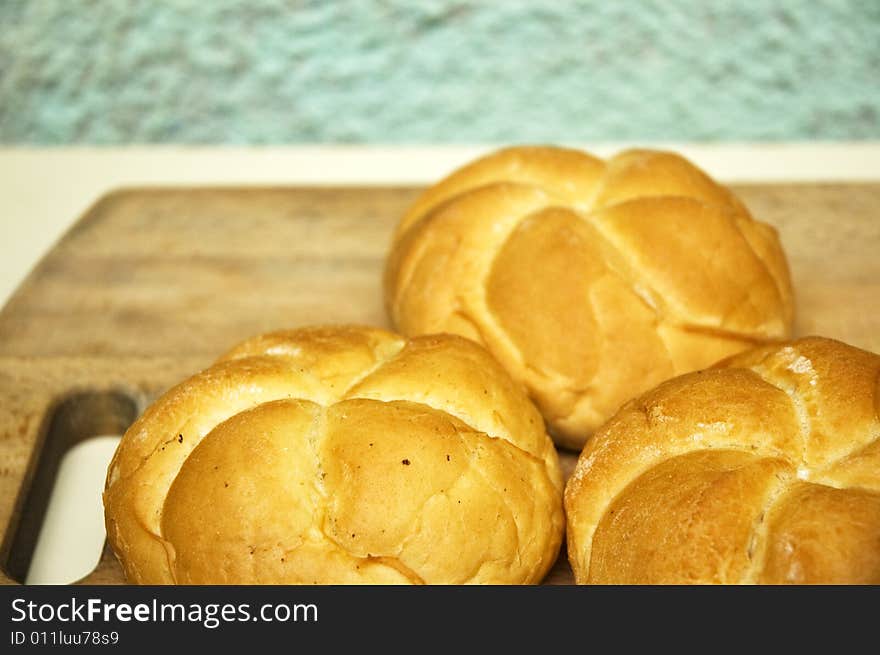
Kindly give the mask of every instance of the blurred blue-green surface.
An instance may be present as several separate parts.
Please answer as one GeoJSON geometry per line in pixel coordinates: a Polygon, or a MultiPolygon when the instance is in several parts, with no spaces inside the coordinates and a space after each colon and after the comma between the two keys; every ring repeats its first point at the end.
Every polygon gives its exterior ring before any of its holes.
{"type": "Polygon", "coordinates": [[[694,0],[663,2],[564,1],[552,2],[468,2],[205,0],[128,1],[96,0],[0,0],[0,142],[11,144],[231,143],[588,141],[880,139],[880,1],[709,2],[694,0]]]}

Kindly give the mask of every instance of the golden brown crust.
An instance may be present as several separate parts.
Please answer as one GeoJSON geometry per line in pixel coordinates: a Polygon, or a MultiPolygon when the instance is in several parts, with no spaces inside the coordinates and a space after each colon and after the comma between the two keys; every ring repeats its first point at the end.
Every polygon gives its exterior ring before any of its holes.
{"type": "Polygon", "coordinates": [[[172,389],[156,401],[126,433],[109,468],[104,500],[108,537],[131,582],[151,584],[336,583],[533,583],[541,580],[555,560],[562,537],[561,476],[556,453],[536,409],[489,354],[471,341],[448,334],[406,340],[384,330],[356,327],[326,327],[277,332],[253,338],[235,347],[214,365],[172,389]]]}
{"type": "Polygon", "coordinates": [[[569,557],[578,583],[880,583],[880,419],[877,408],[880,356],[835,341],[816,337],[756,348],[721,362],[712,368],[671,379],[626,405],[587,442],[565,492],[569,557]]]}
{"type": "Polygon", "coordinates": [[[399,224],[385,270],[386,307],[394,324],[406,335],[453,332],[483,343],[532,395],[560,445],[576,448],[627,399],[673,375],[701,368],[757,343],[789,336],[793,317],[793,298],[786,260],[774,228],[755,221],[733,194],[678,154],[634,149],[604,161],[578,151],[549,147],[516,147],[495,152],[462,168],[427,190],[413,205],[399,224]]]}

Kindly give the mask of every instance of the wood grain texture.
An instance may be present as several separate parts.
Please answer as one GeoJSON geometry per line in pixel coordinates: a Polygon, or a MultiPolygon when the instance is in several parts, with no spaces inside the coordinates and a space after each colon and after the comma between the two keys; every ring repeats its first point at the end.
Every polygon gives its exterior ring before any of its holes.
{"type": "MultiPolygon", "coordinates": [[[[104,197],[70,230],[32,272],[0,313],[0,527],[4,535],[0,559],[4,566],[45,438],[48,412],[60,399],[80,390],[119,390],[134,398],[140,409],[168,386],[205,366],[237,341],[263,331],[314,323],[351,322],[388,326],[381,297],[381,271],[393,227],[419,190],[410,188],[127,189],[104,197]]],[[[819,334],[880,352],[880,184],[827,185],[807,184],[783,186],[746,186],[735,188],[756,217],[778,227],[791,265],[797,299],[796,335],[819,334]]],[[[102,561],[87,582],[121,583],[121,572],[106,548],[102,561]]],[[[547,582],[568,583],[572,576],[563,557],[547,582]]],[[[562,462],[569,473],[576,456],[565,453],[562,462]]]]}

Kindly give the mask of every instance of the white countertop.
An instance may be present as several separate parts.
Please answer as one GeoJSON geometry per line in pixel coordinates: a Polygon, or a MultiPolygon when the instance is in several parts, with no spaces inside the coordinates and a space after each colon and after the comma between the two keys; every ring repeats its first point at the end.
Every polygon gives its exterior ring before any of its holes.
{"type": "MultiPolygon", "coordinates": [[[[0,247],[0,306],[4,303],[30,269],[70,225],[102,194],[122,186],[262,185],[427,184],[491,147],[485,146],[294,146],[259,148],[156,146],[138,146],[119,148],[0,148],[0,222],[3,236],[0,247]]],[[[851,181],[880,180],[880,142],[850,143],[706,144],[653,144],[681,152],[718,179],[729,182],[792,181],[851,181]]],[[[576,145],[605,156],[632,144],[576,145]]]]}

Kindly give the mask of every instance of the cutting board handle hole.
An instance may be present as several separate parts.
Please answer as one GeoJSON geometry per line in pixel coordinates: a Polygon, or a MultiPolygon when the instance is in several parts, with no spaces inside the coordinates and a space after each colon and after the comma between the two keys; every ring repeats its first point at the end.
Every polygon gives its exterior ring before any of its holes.
{"type": "MultiPolygon", "coordinates": [[[[40,439],[34,450],[35,456],[29,467],[30,484],[22,487],[18,504],[18,525],[12,530],[9,543],[3,550],[7,555],[3,564],[4,571],[12,579],[21,583],[35,579],[51,583],[52,573],[42,574],[31,571],[35,553],[38,549],[43,553],[58,553],[57,546],[44,543],[48,538],[57,542],[59,537],[67,541],[69,557],[82,558],[82,550],[71,546],[85,539],[88,545],[90,532],[84,529],[81,533],[57,535],[57,527],[46,526],[48,534],[41,536],[48,509],[52,515],[66,515],[69,511],[80,512],[83,523],[97,511],[89,499],[87,507],[49,507],[60,502],[65,504],[75,492],[89,498],[103,486],[103,471],[81,471],[75,467],[75,460],[85,458],[93,462],[111,452],[116,443],[109,440],[124,433],[137,417],[138,405],[132,397],[121,391],[84,391],[69,395],[60,400],[46,418],[40,439]],[[53,494],[57,482],[67,488],[53,494]],[[100,480],[88,479],[99,474],[100,480]],[[67,471],[74,471],[77,475],[72,476],[67,471]]],[[[59,569],[76,570],[76,562],[66,563],[59,569]]],[[[91,565],[93,569],[101,552],[100,546],[91,565]]],[[[82,575],[88,574],[92,568],[87,568],[82,575]]]]}

